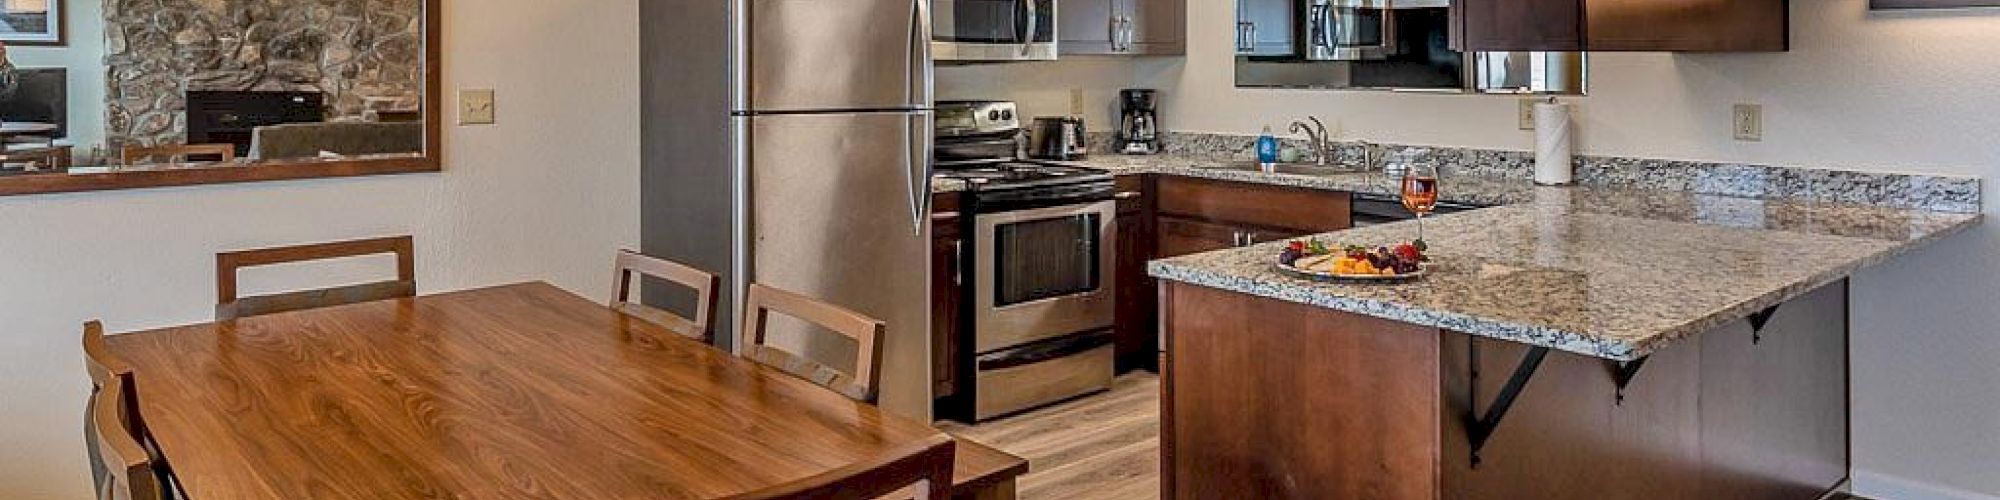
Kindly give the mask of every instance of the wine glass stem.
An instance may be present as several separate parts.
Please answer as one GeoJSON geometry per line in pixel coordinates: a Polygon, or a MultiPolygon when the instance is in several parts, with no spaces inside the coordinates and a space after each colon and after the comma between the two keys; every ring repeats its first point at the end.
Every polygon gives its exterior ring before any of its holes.
{"type": "Polygon", "coordinates": [[[1417,225],[1418,232],[1417,241],[1424,241],[1424,214],[1420,212],[1417,215],[1417,225]]]}

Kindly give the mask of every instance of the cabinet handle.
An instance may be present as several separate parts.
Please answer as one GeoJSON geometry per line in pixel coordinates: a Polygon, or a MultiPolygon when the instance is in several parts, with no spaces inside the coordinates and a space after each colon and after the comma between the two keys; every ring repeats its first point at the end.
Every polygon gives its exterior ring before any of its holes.
{"type": "Polygon", "coordinates": [[[963,239],[953,239],[952,243],[954,255],[952,268],[953,270],[953,285],[963,285],[964,258],[963,239]]]}
{"type": "Polygon", "coordinates": [[[1134,191],[1117,192],[1113,197],[1120,200],[1135,199],[1141,197],[1142,193],[1134,191]]]}
{"type": "Polygon", "coordinates": [[[1122,52],[1126,50],[1124,42],[1125,25],[1126,21],[1123,15],[1117,16],[1115,24],[1117,27],[1113,32],[1113,45],[1115,51],[1122,52]]]}
{"type": "Polygon", "coordinates": [[[1120,51],[1120,34],[1122,21],[1122,17],[1114,14],[1109,20],[1108,30],[1110,50],[1114,52],[1120,51]]]}
{"type": "Polygon", "coordinates": [[[1135,24],[1130,16],[1122,16],[1122,22],[1123,26],[1121,38],[1122,51],[1128,52],[1132,51],[1135,34],[1135,24]]]}

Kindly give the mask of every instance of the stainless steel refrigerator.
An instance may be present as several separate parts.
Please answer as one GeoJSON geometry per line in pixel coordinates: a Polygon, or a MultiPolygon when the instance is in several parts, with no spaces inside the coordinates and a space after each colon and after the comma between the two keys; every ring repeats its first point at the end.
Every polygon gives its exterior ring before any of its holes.
{"type": "MultiPolygon", "coordinates": [[[[733,348],[739,333],[743,291],[753,282],[790,290],[875,317],[889,324],[883,351],[881,406],[896,412],[928,419],[931,410],[929,212],[932,89],[928,0],[736,0],[731,2],[642,0],[642,251],[722,274],[728,293],[718,313],[728,320],[717,330],[723,348],[733,348]]],[[[772,338],[822,360],[853,359],[851,343],[809,334],[802,321],[774,321],[772,338]]],[[[646,301],[669,307],[682,306],[687,299],[649,286],[646,301]]]]}

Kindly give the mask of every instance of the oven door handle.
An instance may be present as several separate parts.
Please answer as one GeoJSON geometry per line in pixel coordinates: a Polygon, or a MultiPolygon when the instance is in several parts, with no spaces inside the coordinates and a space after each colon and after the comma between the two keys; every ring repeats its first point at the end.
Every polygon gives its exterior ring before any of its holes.
{"type": "Polygon", "coordinates": [[[1113,344],[1108,331],[1099,332],[1033,344],[983,356],[977,359],[976,371],[994,371],[1033,365],[1053,360],[1080,354],[1113,344]]]}

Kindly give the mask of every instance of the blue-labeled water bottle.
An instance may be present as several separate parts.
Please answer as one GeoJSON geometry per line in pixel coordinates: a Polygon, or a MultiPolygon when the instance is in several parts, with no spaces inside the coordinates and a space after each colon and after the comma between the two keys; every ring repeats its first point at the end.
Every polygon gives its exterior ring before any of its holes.
{"type": "Polygon", "coordinates": [[[1263,129],[1261,135],[1257,138],[1256,147],[1257,160],[1261,171],[1265,173],[1275,172],[1277,162],[1279,161],[1280,151],[1279,143],[1274,136],[1270,126],[1266,125],[1263,129]]]}

